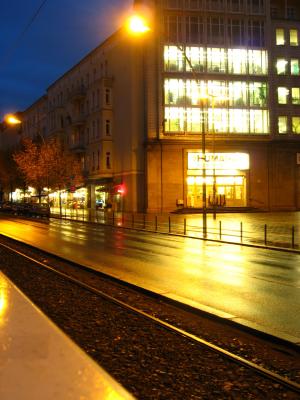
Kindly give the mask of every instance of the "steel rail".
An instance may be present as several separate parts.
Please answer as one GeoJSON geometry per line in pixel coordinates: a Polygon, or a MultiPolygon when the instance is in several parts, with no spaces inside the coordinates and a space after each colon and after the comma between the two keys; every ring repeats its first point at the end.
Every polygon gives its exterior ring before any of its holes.
{"type": "MultiPolygon", "coordinates": [[[[101,297],[106,300],[111,302],[144,318],[153,322],[170,331],[186,338],[202,346],[207,348],[216,353],[225,357],[230,360],[256,372],[258,374],[275,382],[280,384],[296,393],[300,393],[300,384],[290,380],[283,376],[267,369],[244,358],[211,343],[197,336],[175,326],[141,310],[128,304],[93,287],[63,272],[59,271],[52,266],[31,257],[5,244],[0,242],[1,246],[25,258],[67,280],[88,291],[101,297]]],[[[35,247],[36,250],[43,251],[40,249],[35,247]]]]}

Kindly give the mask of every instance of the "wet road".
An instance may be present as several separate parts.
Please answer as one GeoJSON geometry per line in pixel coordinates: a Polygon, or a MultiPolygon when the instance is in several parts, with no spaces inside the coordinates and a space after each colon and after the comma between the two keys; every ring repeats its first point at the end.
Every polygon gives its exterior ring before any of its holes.
{"type": "Polygon", "coordinates": [[[300,254],[217,243],[213,243],[181,237],[171,237],[108,227],[55,220],[45,222],[18,220],[10,220],[3,217],[0,220],[0,233],[5,233],[46,250],[105,272],[119,278],[179,300],[219,314],[250,326],[257,326],[268,332],[300,342],[300,294],[300,254]]]}

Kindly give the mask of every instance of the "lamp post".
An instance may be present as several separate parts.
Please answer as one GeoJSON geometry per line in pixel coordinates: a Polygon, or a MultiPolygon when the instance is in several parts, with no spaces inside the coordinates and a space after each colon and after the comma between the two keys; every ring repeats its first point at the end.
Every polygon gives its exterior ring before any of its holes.
{"type": "MultiPolygon", "coordinates": [[[[203,237],[207,238],[207,188],[206,149],[206,132],[208,129],[208,105],[206,108],[207,115],[205,117],[204,100],[211,98],[212,106],[212,116],[213,154],[215,154],[215,117],[214,113],[215,109],[215,100],[225,99],[225,97],[208,93],[207,88],[205,95],[199,96],[199,100],[201,101],[201,131],[202,175],[202,212],[203,220],[202,224],[203,228],[203,237]]],[[[135,35],[142,35],[151,30],[144,18],[134,14],[128,21],[128,30],[135,35]]],[[[186,63],[189,67],[197,86],[200,85],[199,79],[196,74],[195,68],[193,67],[191,59],[187,56],[186,50],[184,46],[176,45],[177,48],[182,54],[186,63]]],[[[213,160],[213,216],[216,220],[216,181],[215,160],[213,160]]]]}

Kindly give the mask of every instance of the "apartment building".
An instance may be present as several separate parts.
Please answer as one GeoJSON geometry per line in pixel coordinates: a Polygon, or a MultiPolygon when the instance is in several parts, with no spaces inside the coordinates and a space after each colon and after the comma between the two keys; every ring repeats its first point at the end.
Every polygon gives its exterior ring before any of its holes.
{"type": "Polygon", "coordinates": [[[120,29],[48,88],[46,100],[47,104],[47,134],[60,136],[66,145],[80,157],[87,181],[81,195],[86,207],[110,206],[117,210],[158,212],[171,211],[179,207],[251,207],[264,210],[294,210],[300,207],[300,3],[296,0],[135,0],[135,8],[148,20],[151,30],[141,37],[131,37],[125,29],[120,29]]]}

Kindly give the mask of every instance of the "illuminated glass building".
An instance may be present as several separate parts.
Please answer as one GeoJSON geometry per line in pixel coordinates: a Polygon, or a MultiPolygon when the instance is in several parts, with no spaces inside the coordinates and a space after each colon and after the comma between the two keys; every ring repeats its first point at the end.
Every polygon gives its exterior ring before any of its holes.
{"type": "Polygon", "coordinates": [[[150,2],[139,2],[141,9],[151,2],[154,10],[154,28],[159,34],[151,36],[156,43],[157,59],[152,63],[148,60],[150,52],[148,47],[146,70],[148,115],[147,176],[148,210],[173,210],[178,203],[188,207],[203,207],[203,178],[206,183],[207,207],[216,204],[227,207],[252,207],[262,209],[300,209],[300,43],[300,5],[299,1],[279,0],[166,0],[150,2]],[[203,150],[205,150],[205,166],[203,166],[203,150]],[[202,131],[205,136],[205,148],[202,142],[203,138],[202,131]]]}

